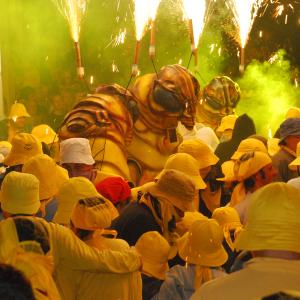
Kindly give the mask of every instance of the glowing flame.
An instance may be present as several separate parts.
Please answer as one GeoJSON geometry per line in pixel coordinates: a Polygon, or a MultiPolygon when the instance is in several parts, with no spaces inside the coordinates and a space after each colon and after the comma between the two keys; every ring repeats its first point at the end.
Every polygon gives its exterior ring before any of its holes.
{"type": "Polygon", "coordinates": [[[203,30],[205,24],[206,8],[206,1],[204,0],[183,0],[183,4],[186,18],[192,21],[193,27],[193,36],[196,49],[198,46],[199,40],[203,30]]]}
{"type": "Polygon", "coordinates": [[[234,17],[234,21],[236,25],[239,30],[240,42],[242,48],[244,48],[247,42],[251,29],[259,8],[262,4],[264,0],[227,0],[228,4],[228,5],[232,10],[234,17]]]}
{"type": "Polygon", "coordinates": [[[144,0],[135,0],[135,11],[134,15],[135,19],[136,35],[136,39],[139,41],[142,39],[146,25],[147,25],[149,18],[149,12],[147,2],[144,0]]]}
{"type": "Polygon", "coordinates": [[[90,85],[93,85],[94,81],[94,76],[92,74],[90,77],[90,85]]]}
{"type": "Polygon", "coordinates": [[[80,27],[81,21],[86,12],[87,4],[88,0],[53,0],[60,12],[66,19],[68,22],[70,28],[71,36],[75,43],[79,41],[80,31],[80,27]]]}

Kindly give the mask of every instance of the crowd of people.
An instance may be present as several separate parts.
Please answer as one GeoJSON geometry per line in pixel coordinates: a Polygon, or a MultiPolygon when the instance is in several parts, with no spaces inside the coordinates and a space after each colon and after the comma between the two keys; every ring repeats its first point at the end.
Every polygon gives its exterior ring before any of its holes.
{"type": "Polygon", "coordinates": [[[13,104],[0,145],[1,172],[0,259],[0,299],[89,299],[134,300],[199,299],[203,300],[278,299],[300,299],[300,109],[295,107],[289,109],[275,136],[269,139],[256,134],[255,123],[248,115],[229,115],[224,117],[220,125],[215,131],[200,124],[192,130],[183,132],[179,127],[183,140],[174,154],[170,155],[160,173],[150,182],[137,186],[117,175],[104,173],[95,168],[89,140],[84,138],[71,138],[59,142],[55,133],[65,113],[60,107],[59,95],[53,95],[52,102],[53,109],[48,124],[35,123],[29,131],[25,125],[31,114],[21,102],[13,104]]]}

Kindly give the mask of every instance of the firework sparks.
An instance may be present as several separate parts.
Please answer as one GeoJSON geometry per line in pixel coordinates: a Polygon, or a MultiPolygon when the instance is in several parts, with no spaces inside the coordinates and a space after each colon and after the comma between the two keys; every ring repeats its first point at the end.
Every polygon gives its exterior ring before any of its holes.
{"type": "Polygon", "coordinates": [[[228,7],[232,10],[234,18],[234,22],[239,31],[239,35],[241,48],[241,58],[240,69],[242,73],[244,69],[244,49],[248,39],[251,29],[259,8],[260,8],[264,0],[226,0],[228,7]]]}
{"type": "Polygon", "coordinates": [[[86,12],[88,0],[52,0],[59,10],[61,14],[65,17],[69,25],[70,29],[71,36],[74,42],[75,46],[76,56],[77,68],[78,76],[83,79],[84,74],[84,70],[82,65],[79,44],[80,31],[81,27],[81,22],[86,12]]]}
{"type": "Polygon", "coordinates": [[[189,25],[191,44],[191,49],[193,54],[195,58],[195,65],[197,65],[197,51],[200,38],[201,35],[207,18],[206,17],[207,12],[206,1],[204,0],[184,0],[183,3],[184,12],[186,17],[189,21],[189,25]]]}
{"type": "Polygon", "coordinates": [[[161,0],[150,0],[148,1],[149,9],[149,19],[151,23],[151,33],[150,40],[149,55],[152,59],[155,55],[155,21],[158,8],[161,0]]]}

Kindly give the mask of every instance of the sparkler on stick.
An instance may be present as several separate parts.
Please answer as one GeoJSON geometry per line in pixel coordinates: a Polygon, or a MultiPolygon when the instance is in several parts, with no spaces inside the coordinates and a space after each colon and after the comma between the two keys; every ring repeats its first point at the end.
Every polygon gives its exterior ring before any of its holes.
{"type": "Polygon", "coordinates": [[[194,56],[195,61],[195,65],[197,68],[198,62],[198,46],[201,34],[202,34],[206,19],[207,13],[206,4],[206,0],[183,0],[183,5],[185,14],[188,20],[190,38],[191,46],[191,50],[194,56]]]}
{"type": "Polygon", "coordinates": [[[81,80],[84,76],[84,69],[82,64],[81,55],[79,44],[80,30],[80,25],[83,18],[86,12],[87,4],[88,0],[52,0],[58,8],[60,12],[66,19],[69,25],[72,39],[73,39],[74,43],[76,58],[77,70],[77,74],[81,80]]]}
{"type": "Polygon", "coordinates": [[[258,10],[264,1],[265,0],[226,0],[226,2],[231,9],[233,13],[234,18],[234,22],[239,31],[240,44],[241,48],[240,63],[240,72],[243,73],[245,66],[245,47],[248,40],[249,35],[253,25],[254,20],[257,15],[258,10]]]}

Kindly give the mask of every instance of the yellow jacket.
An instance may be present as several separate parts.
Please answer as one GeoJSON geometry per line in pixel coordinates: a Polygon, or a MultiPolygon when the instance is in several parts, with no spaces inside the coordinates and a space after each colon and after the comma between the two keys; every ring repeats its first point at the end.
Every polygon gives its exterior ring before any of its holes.
{"type": "Polygon", "coordinates": [[[191,300],[241,300],[239,299],[250,300],[259,299],[263,297],[285,291],[300,291],[300,286],[299,282],[300,276],[300,260],[290,260],[271,258],[258,258],[260,257],[252,259],[246,263],[243,270],[233,273],[228,276],[211,281],[205,284],[198,290],[194,294],[191,298],[191,300]]]}
{"type": "MultiPolygon", "coordinates": [[[[121,274],[87,272],[71,269],[64,265],[59,270],[58,275],[62,284],[61,289],[61,293],[62,299],[70,300],[74,299],[79,300],[99,299],[112,300],[142,300],[142,285],[141,276],[138,271],[121,274]]],[[[104,247],[108,247],[117,251],[123,251],[129,248],[128,244],[122,240],[114,239],[107,239],[96,235],[93,239],[86,241],[87,244],[91,246],[102,250],[104,247]]]]}

